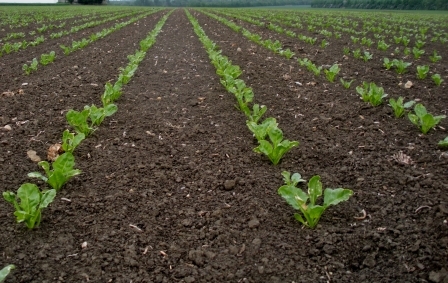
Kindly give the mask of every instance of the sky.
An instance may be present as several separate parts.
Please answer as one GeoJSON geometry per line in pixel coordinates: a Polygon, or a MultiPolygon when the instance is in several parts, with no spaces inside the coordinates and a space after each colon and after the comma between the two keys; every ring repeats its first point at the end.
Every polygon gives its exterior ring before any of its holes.
{"type": "Polygon", "coordinates": [[[57,0],[0,0],[0,3],[56,3],[59,1],[57,0]]]}

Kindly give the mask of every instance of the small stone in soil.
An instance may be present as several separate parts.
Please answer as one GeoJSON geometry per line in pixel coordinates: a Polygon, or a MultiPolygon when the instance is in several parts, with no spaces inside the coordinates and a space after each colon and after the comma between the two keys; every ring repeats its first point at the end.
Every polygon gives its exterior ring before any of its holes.
{"type": "Polygon", "coordinates": [[[258,219],[254,219],[250,220],[248,224],[249,228],[254,228],[258,227],[260,223],[258,219]]]}
{"type": "Polygon", "coordinates": [[[226,180],[224,183],[224,189],[227,190],[231,190],[235,187],[236,183],[235,180],[226,180]]]}

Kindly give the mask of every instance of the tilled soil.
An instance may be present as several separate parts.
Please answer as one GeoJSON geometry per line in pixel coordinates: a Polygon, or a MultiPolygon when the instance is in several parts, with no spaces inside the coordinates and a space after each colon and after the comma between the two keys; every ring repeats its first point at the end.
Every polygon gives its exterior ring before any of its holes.
{"type": "MultiPolygon", "coordinates": [[[[279,165],[274,166],[264,157],[253,152],[256,142],[246,127],[244,115],[235,109],[235,99],[221,86],[217,75],[183,10],[178,9],[171,15],[118,102],[118,112],[104,122],[94,135],[82,143],[75,153],[77,167],[84,172],[67,183],[44,214],[40,228],[30,231],[14,222],[13,209],[7,202],[0,202],[0,219],[3,227],[0,233],[0,266],[15,264],[18,268],[5,282],[442,282],[447,264],[448,226],[443,222],[447,217],[447,157],[435,144],[448,134],[441,127],[424,136],[406,119],[395,120],[388,105],[373,108],[361,101],[353,89],[346,90],[300,69],[296,61],[284,59],[250,42],[242,36],[203,14],[192,11],[209,37],[216,42],[227,56],[244,71],[241,78],[254,89],[255,101],[268,107],[267,115],[276,118],[287,139],[300,141],[300,145],[287,154],[279,165]],[[354,190],[354,196],[348,201],[328,209],[315,230],[304,228],[292,216],[294,212],[277,193],[283,170],[298,172],[307,180],[318,174],[327,188],[345,187],[354,190]],[[394,157],[401,152],[411,157],[412,164],[399,164],[394,157]],[[367,217],[361,219],[363,209],[367,217]]],[[[87,104],[99,105],[104,83],[115,79],[120,68],[126,65],[127,57],[166,11],[152,15],[105,38],[27,77],[15,73],[1,91],[23,88],[24,94],[1,98],[0,111],[2,125],[10,124],[13,130],[0,132],[2,172],[0,191],[15,190],[24,182],[33,182],[25,174],[39,169],[25,154],[31,148],[44,158],[49,145],[58,142],[66,125],[64,115],[69,108],[80,109],[87,104]]],[[[431,101],[424,91],[418,94],[423,101],[431,101]]],[[[382,74],[372,66],[373,77],[382,74]]],[[[395,85],[397,94],[406,91],[395,85]]],[[[446,130],[448,123],[444,120],[440,125],[446,130]]],[[[443,105],[434,105],[434,109],[442,109],[443,105]]]]}

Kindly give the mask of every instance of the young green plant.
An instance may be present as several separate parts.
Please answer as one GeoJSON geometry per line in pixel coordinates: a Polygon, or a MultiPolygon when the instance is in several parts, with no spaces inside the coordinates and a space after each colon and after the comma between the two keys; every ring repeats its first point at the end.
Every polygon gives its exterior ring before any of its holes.
{"type": "Polygon", "coordinates": [[[427,65],[423,65],[421,66],[417,66],[417,78],[420,79],[424,79],[426,78],[429,71],[429,66],[427,65]]]}
{"type": "Polygon", "coordinates": [[[389,100],[389,104],[393,109],[395,117],[398,118],[402,117],[404,115],[405,109],[407,109],[411,107],[415,104],[415,101],[409,101],[403,104],[404,99],[402,98],[404,97],[400,97],[396,100],[392,98],[389,100]]]}
{"type": "Polygon", "coordinates": [[[68,152],[73,153],[73,152],[78,145],[85,139],[85,135],[82,133],[70,133],[70,132],[67,128],[63,133],[62,144],[61,146],[64,151],[64,152],[68,152]]]}
{"type": "Polygon", "coordinates": [[[324,195],[324,200],[322,205],[318,205],[316,202],[319,197],[322,196],[322,184],[318,175],[312,177],[308,183],[308,193],[306,193],[301,189],[297,187],[297,183],[305,181],[301,179],[300,174],[296,173],[290,176],[290,172],[282,172],[285,184],[278,189],[278,194],[284,198],[288,204],[292,206],[294,209],[298,210],[303,214],[295,213],[294,218],[304,225],[312,229],[316,227],[324,211],[331,205],[336,205],[341,202],[346,201],[354,194],[351,190],[342,188],[332,189],[326,188],[323,193],[324,195]]]}
{"type": "Polygon", "coordinates": [[[381,104],[382,104],[382,100],[383,98],[388,96],[388,95],[384,93],[384,89],[382,87],[378,87],[374,82],[369,83],[365,82],[364,81],[362,86],[360,86],[356,87],[356,91],[361,95],[362,100],[366,102],[370,102],[373,106],[377,106],[381,104]]]}
{"type": "Polygon", "coordinates": [[[30,71],[36,71],[37,69],[38,63],[37,58],[34,58],[32,61],[32,62],[29,66],[26,64],[23,65],[22,70],[24,70],[26,74],[27,75],[28,75],[32,72],[30,71]]]}
{"type": "Polygon", "coordinates": [[[283,133],[280,128],[276,127],[272,127],[267,129],[267,135],[270,141],[266,140],[259,140],[259,146],[253,150],[258,153],[262,153],[266,155],[274,165],[277,165],[284,154],[285,154],[294,147],[299,145],[299,142],[295,141],[283,140],[283,133]]]}
{"type": "Polygon", "coordinates": [[[40,59],[40,63],[44,66],[45,66],[53,62],[55,58],[56,55],[54,51],[52,51],[48,54],[42,54],[40,59]]]}
{"type": "Polygon", "coordinates": [[[40,225],[42,209],[45,208],[53,201],[56,194],[56,189],[49,190],[42,192],[35,184],[27,183],[21,185],[17,192],[17,195],[12,192],[8,191],[4,192],[3,196],[5,200],[13,205],[15,209],[14,215],[16,216],[16,221],[20,223],[24,222],[26,226],[30,229],[40,225]]]}
{"type": "Polygon", "coordinates": [[[408,113],[408,117],[410,121],[420,129],[423,134],[425,134],[431,129],[435,127],[442,119],[447,117],[445,115],[435,116],[427,112],[426,108],[421,104],[420,103],[415,105],[414,109],[414,113],[408,113]]]}
{"type": "Polygon", "coordinates": [[[340,69],[338,64],[333,64],[329,69],[325,69],[324,72],[328,81],[333,82],[337,74],[339,73],[340,69]]]}
{"type": "Polygon", "coordinates": [[[340,81],[343,86],[345,89],[349,89],[351,85],[354,80],[348,81],[346,81],[342,78],[340,78],[340,81]]]}
{"type": "Polygon", "coordinates": [[[66,152],[58,157],[51,165],[52,169],[50,169],[50,164],[46,161],[42,161],[37,164],[44,169],[46,176],[38,172],[32,172],[28,174],[28,177],[32,177],[39,178],[48,183],[51,187],[57,191],[71,178],[82,173],[79,169],[74,169],[75,159],[72,153],[66,152]]]}
{"type": "Polygon", "coordinates": [[[436,86],[440,86],[441,84],[444,80],[442,79],[440,74],[435,74],[431,76],[431,77],[433,81],[436,85],[436,86]]]}

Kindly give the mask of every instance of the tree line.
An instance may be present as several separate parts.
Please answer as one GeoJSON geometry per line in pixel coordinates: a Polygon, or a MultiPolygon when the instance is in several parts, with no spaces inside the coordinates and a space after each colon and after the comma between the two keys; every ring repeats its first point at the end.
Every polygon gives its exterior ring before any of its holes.
{"type": "Polygon", "coordinates": [[[448,10],[448,0],[312,0],[311,7],[320,8],[340,8],[363,9],[388,9],[411,10],[448,10]]]}

